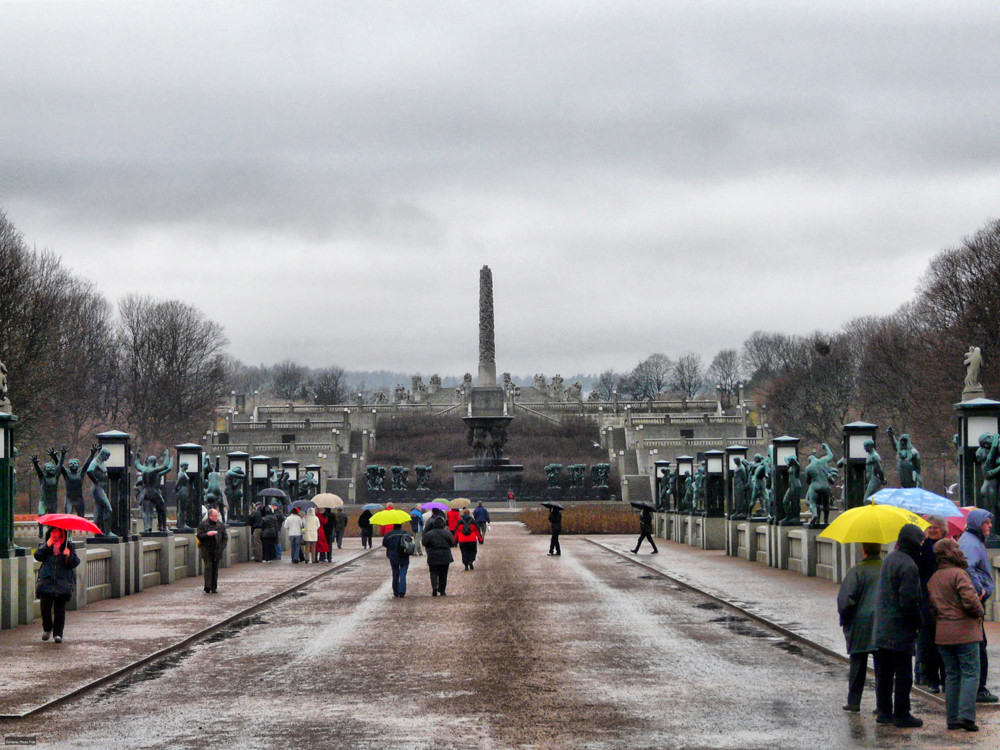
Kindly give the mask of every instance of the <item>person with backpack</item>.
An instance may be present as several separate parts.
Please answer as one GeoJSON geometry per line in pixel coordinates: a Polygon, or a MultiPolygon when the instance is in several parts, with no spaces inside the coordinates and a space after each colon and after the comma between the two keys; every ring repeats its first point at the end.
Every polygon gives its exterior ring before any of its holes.
{"type": "Polygon", "coordinates": [[[389,560],[392,572],[392,588],[394,597],[401,598],[406,596],[406,578],[410,557],[413,552],[413,539],[408,532],[403,531],[401,524],[395,524],[392,529],[383,537],[382,546],[386,548],[386,556],[389,560]]]}
{"type": "Polygon", "coordinates": [[[260,536],[262,545],[263,559],[263,563],[272,563],[276,558],[276,545],[280,523],[277,517],[269,506],[265,505],[262,509],[261,514],[261,521],[260,536]]]}
{"type": "Polygon", "coordinates": [[[414,542],[414,556],[423,556],[423,551],[421,545],[422,533],[424,525],[424,517],[416,507],[410,512],[411,518],[411,530],[414,542]]]}
{"type": "Polygon", "coordinates": [[[468,508],[462,510],[454,536],[461,550],[463,563],[466,571],[474,570],[474,564],[477,554],[477,544],[484,544],[484,539],[468,508]]]}
{"type": "Polygon", "coordinates": [[[423,544],[426,554],[433,597],[446,596],[448,569],[453,560],[451,548],[455,546],[455,540],[451,532],[447,529],[446,520],[441,510],[434,510],[425,525],[423,535],[423,544]]]}

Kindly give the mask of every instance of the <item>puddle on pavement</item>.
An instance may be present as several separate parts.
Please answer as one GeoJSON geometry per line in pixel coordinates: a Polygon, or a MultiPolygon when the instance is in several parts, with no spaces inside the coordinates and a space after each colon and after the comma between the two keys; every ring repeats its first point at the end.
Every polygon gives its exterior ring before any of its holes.
{"type": "Polygon", "coordinates": [[[136,672],[125,677],[102,691],[97,696],[98,700],[110,698],[124,693],[134,686],[160,678],[167,672],[177,667],[194,653],[190,650],[185,650],[168,656],[142,668],[136,672]]]}
{"type": "Polygon", "coordinates": [[[245,628],[255,625],[265,624],[269,623],[259,614],[255,614],[231,624],[213,634],[199,643],[198,645],[217,643],[239,635],[245,628]]]}
{"type": "Polygon", "coordinates": [[[288,596],[291,598],[302,598],[309,595],[308,593],[303,591],[297,591],[289,594],[288,596]]]}
{"type": "Polygon", "coordinates": [[[718,610],[723,608],[724,606],[718,603],[709,601],[710,602],[705,602],[695,605],[695,608],[705,610],[718,610]]]}
{"type": "Polygon", "coordinates": [[[736,615],[713,618],[710,622],[722,624],[729,630],[735,634],[742,635],[754,638],[768,638],[774,636],[758,627],[751,625],[748,618],[736,615]]]}

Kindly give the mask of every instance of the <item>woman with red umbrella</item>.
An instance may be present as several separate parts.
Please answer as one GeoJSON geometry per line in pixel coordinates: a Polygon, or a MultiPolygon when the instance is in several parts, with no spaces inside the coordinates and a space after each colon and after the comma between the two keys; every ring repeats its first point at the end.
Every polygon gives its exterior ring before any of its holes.
{"type": "Polygon", "coordinates": [[[75,575],[73,571],[80,563],[72,542],[68,540],[66,531],[50,527],[45,540],[34,552],[34,558],[42,563],[37,575],[36,594],[40,601],[43,627],[42,641],[48,641],[51,635],[56,643],[62,643],[66,605],[72,594],[75,583],[75,575]]]}

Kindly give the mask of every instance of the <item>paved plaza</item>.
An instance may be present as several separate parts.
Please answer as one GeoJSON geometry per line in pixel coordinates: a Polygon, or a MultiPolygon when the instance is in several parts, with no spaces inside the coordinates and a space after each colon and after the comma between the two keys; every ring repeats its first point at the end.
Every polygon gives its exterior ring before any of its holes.
{"type": "MultiPolygon", "coordinates": [[[[868,686],[860,716],[843,713],[847,672],[834,604],[836,585],[662,541],[659,555],[626,553],[635,537],[563,537],[563,556],[548,557],[546,537],[531,536],[517,523],[495,523],[472,573],[453,565],[446,598],[431,598],[425,559],[413,558],[406,599],[391,596],[388,565],[380,548],[365,554],[352,539],[330,565],[239,565],[222,571],[219,596],[204,595],[196,577],[68,614],[65,644],[42,643],[38,623],[0,633],[5,665],[0,680],[0,713],[28,715],[0,721],[5,742],[29,740],[48,748],[352,748],[489,748],[998,747],[1000,740],[996,709],[981,707],[979,735],[946,731],[941,700],[916,694],[914,712],[926,721],[923,730],[904,730],[874,724],[872,684],[868,686]],[[153,661],[114,677],[117,671],[158,653],[153,661]]],[[[1000,644],[1000,632],[990,623],[991,645],[1000,644]]]]}

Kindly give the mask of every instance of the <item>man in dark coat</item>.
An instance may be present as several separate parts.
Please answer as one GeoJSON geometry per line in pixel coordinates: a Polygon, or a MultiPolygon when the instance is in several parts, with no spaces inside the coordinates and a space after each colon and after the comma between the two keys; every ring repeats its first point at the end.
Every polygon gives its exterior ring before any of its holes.
{"type": "Polygon", "coordinates": [[[227,526],[220,520],[220,514],[218,508],[210,508],[207,518],[199,524],[196,535],[200,545],[200,550],[204,565],[204,592],[209,593],[217,593],[218,577],[218,571],[228,540],[227,526]]]}
{"type": "Polygon", "coordinates": [[[635,548],[632,550],[633,554],[637,554],[642,543],[647,538],[652,546],[652,554],[659,553],[653,538],[653,518],[652,511],[648,508],[644,507],[641,511],[640,516],[640,535],[635,548]]]}
{"type": "Polygon", "coordinates": [[[910,695],[913,679],[912,661],[914,646],[921,623],[921,589],[917,562],[924,536],[920,528],[913,524],[906,524],[900,530],[895,550],[886,557],[881,567],[875,613],[876,683],[878,723],[893,723],[898,728],[922,727],[923,721],[911,715],[910,708],[910,695]]]}
{"type": "Polygon", "coordinates": [[[551,531],[549,556],[561,556],[561,547],[559,541],[559,537],[561,530],[562,511],[558,508],[551,507],[548,516],[551,531]]]}
{"type": "Polygon", "coordinates": [[[445,518],[440,511],[435,510],[425,525],[423,535],[423,544],[426,554],[432,590],[432,596],[446,596],[448,568],[453,561],[452,549],[456,544],[454,537],[447,527],[445,518]]]}
{"type": "Polygon", "coordinates": [[[349,518],[343,508],[339,507],[334,510],[334,531],[337,548],[342,549],[343,538],[349,518]]]}
{"type": "Polygon", "coordinates": [[[881,544],[865,542],[862,546],[864,559],[850,570],[841,585],[837,601],[838,610],[850,660],[849,685],[847,704],[843,706],[844,711],[859,712],[861,699],[866,679],[869,653],[874,656],[877,669],[877,655],[874,636],[874,620],[877,594],[881,567],[881,544]]]}
{"type": "Polygon", "coordinates": [[[390,563],[392,574],[392,588],[394,597],[401,598],[406,596],[406,578],[409,562],[409,555],[405,554],[401,548],[401,542],[407,534],[403,530],[401,524],[395,524],[392,530],[384,536],[382,545],[386,550],[386,556],[390,563]]]}

